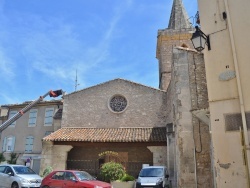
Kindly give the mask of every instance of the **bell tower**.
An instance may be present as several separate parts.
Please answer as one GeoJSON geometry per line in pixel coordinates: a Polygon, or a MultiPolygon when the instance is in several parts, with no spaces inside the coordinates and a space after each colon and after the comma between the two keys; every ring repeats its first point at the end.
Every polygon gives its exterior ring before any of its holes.
{"type": "Polygon", "coordinates": [[[190,31],[195,30],[194,29],[189,21],[188,16],[182,2],[182,0],[173,0],[173,3],[170,17],[169,21],[168,28],[158,30],[157,41],[156,58],[158,59],[159,63],[159,88],[163,90],[167,90],[169,84],[171,79],[172,56],[172,52],[174,47],[179,46],[186,48],[191,48],[192,44],[191,40],[190,40],[192,33],[191,35],[190,31]]]}

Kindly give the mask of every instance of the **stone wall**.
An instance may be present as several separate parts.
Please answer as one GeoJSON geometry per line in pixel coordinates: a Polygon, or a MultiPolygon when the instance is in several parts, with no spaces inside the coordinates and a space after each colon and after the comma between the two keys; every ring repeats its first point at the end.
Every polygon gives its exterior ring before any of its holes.
{"type": "MultiPolygon", "coordinates": [[[[96,143],[91,146],[87,146],[83,144],[82,146],[76,146],[69,152],[68,157],[69,162],[68,163],[67,169],[78,169],[87,171],[92,174],[96,176],[98,175],[98,167],[105,162],[113,161],[122,163],[125,166],[127,173],[136,177],[141,169],[143,164],[153,165],[153,159],[156,158],[154,153],[148,149],[146,145],[144,146],[139,146],[135,144],[127,144],[127,146],[116,144],[111,143],[107,145],[111,145],[109,146],[96,143]],[[99,159],[103,159],[103,163],[99,163],[99,159]]],[[[165,151],[160,151],[159,155],[163,156],[165,151]]],[[[164,149],[166,150],[166,145],[164,149]]],[[[160,165],[165,165],[164,163],[160,165]]],[[[161,148],[161,146],[157,146],[161,148]]]]}
{"type": "Polygon", "coordinates": [[[64,96],[64,105],[62,121],[62,127],[83,127],[106,128],[133,127],[164,127],[166,124],[166,92],[121,79],[116,79],[111,81],[95,86],[64,96]],[[109,105],[109,99],[115,95],[123,95],[127,100],[127,106],[124,112],[120,113],[115,113],[110,110],[109,105]]]}
{"type": "Polygon", "coordinates": [[[70,145],[54,145],[53,142],[45,141],[43,141],[43,148],[41,161],[40,172],[41,176],[47,167],[52,167],[53,170],[59,170],[66,169],[66,164],[68,153],[72,148],[72,146],[70,145]]]}
{"type": "Polygon", "coordinates": [[[167,146],[150,146],[146,147],[153,153],[153,165],[156,166],[168,166],[166,165],[167,163],[167,146]]]}
{"type": "Polygon", "coordinates": [[[157,50],[156,54],[157,58],[159,61],[160,84],[160,88],[163,90],[167,90],[169,84],[171,79],[172,64],[173,48],[180,46],[191,48],[192,46],[191,39],[190,41],[191,35],[191,34],[187,32],[193,30],[191,29],[183,29],[180,31],[173,30],[169,29],[164,29],[166,30],[159,30],[158,32],[157,45],[157,50]]]}
{"type": "MultiPolygon", "coordinates": [[[[209,131],[209,125],[201,121],[193,115],[192,118],[193,129],[195,149],[196,153],[196,163],[197,181],[198,187],[212,187],[212,177],[210,152],[211,139],[209,131]]],[[[208,97],[206,79],[205,69],[205,65],[204,61],[203,54],[199,54],[190,52],[188,54],[189,74],[189,78],[191,98],[191,111],[199,110],[203,109],[207,109],[209,105],[208,102],[208,97]]]]}
{"type": "Polygon", "coordinates": [[[169,160],[175,158],[175,165],[169,166],[174,170],[174,174],[172,174],[173,182],[173,187],[183,187],[187,188],[192,187],[212,187],[212,179],[210,153],[210,137],[208,125],[202,122],[192,114],[192,111],[202,109],[208,108],[208,100],[206,87],[205,68],[203,59],[203,55],[181,47],[173,49],[173,59],[171,81],[167,91],[168,101],[171,101],[172,105],[167,108],[168,113],[171,111],[170,115],[173,120],[173,130],[175,133],[170,132],[167,136],[170,141],[169,145],[169,149],[175,147],[175,151],[169,150],[169,160]]]}

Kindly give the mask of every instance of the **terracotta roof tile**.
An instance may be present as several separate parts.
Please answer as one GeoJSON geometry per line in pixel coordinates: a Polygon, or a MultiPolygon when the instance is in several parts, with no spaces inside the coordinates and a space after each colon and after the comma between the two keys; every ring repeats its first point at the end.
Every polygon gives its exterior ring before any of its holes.
{"type": "Polygon", "coordinates": [[[164,127],[146,128],[72,128],[66,127],[60,129],[53,133],[43,138],[43,141],[69,141],[90,142],[165,142],[166,140],[166,128],[164,127]]]}

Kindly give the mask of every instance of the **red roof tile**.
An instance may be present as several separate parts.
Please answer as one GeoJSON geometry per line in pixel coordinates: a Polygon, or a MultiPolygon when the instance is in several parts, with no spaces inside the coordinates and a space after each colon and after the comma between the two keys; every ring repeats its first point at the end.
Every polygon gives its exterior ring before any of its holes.
{"type": "Polygon", "coordinates": [[[90,142],[165,142],[166,140],[166,129],[165,127],[143,128],[72,128],[66,127],[68,128],[62,128],[51,134],[42,139],[44,140],[42,141],[69,141],[90,142]]]}

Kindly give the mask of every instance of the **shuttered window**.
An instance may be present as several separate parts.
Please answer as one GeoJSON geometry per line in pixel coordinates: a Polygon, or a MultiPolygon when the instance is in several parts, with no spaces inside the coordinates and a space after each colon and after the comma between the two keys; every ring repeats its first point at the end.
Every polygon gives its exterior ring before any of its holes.
{"type": "Polygon", "coordinates": [[[30,112],[29,117],[29,121],[28,126],[31,127],[36,126],[37,114],[38,110],[36,109],[31,109],[30,112]]]}
{"type": "MultiPolygon", "coordinates": [[[[17,111],[10,111],[9,115],[9,119],[15,115],[16,113],[17,115],[17,111]]],[[[10,125],[12,127],[16,125],[16,121],[14,122],[10,125]]]]}
{"type": "Polygon", "coordinates": [[[26,136],[25,149],[25,153],[31,153],[33,151],[33,147],[34,137],[32,136],[28,136],[27,138],[26,136]]]}
{"type": "Polygon", "coordinates": [[[13,152],[14,151],[15,141],[15,137],[13,136],[8,136],[10,137],[5,137],[3,141],[2,151],[5,152],[13,152]]]}
{"type": "Polygon", "coordinates": [[[45,113],[45,120],[44,125],[47,126],[51,126],[53,122],[54,108],[46,108],[45,113]]]}

